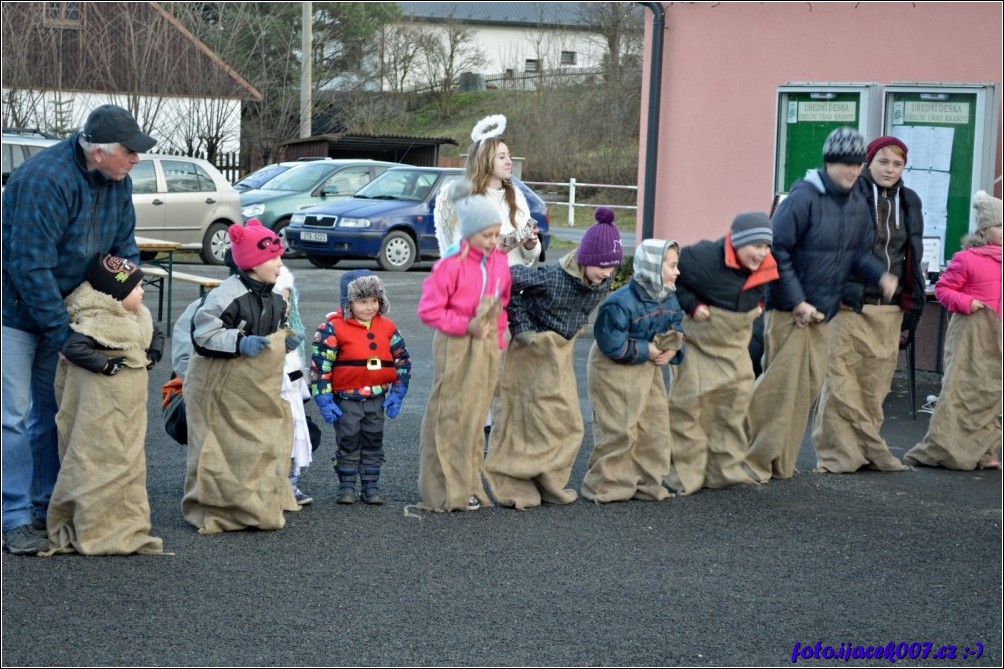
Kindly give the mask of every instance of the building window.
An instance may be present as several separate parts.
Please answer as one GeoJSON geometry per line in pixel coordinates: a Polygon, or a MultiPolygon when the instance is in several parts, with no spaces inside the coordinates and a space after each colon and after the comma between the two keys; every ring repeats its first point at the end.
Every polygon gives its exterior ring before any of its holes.
{"type": "Polygon", "coordinates": [[[540,61],[536,59],[526,59],[525,62],[525,72],[530,73],[536,73],[540,72],[540,61]]]}
{"type": "Polygon", "coordinates": [[[576,65],[577,57],[577,53],[573,51],[562,51],[560,61],[561,65],[569,65],[573,66],[576,65]]]}
{"type": "Polygon", "coordinates": [[[77,2],[47,2],[45,13],[45,24],[49,26],[77,28],[82,26],[83,3],[77,2]]]}
{"type": "Polygon", "coordinates": [[[504,70],[503,77],[505,79],[513,79],[515,75],[514,69],[510,68],[508,68],[504,70]]]}

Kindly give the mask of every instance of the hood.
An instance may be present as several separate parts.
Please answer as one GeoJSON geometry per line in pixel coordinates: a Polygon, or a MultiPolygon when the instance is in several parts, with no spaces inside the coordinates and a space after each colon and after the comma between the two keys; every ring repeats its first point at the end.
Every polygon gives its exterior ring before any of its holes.
{"type": "MultiPolygon", "coordinates": [[[[308,213],[313,216],[329,216],[367,218],[375,218],[393,215],[406,210],[417,209],[419,213],[428,213],[428,205],[409,200],[381,200],[362,198],[350,198],[341,200],[336,203],[311,208],[308,213]]],[[[307,213],[306,209],[299,213],[307,213]]]]}
{"type": "Polygon", "coordinates": [[[349,306],[349,294],[351,285],[359,279],[372,277],[366,281],[366,285],[357,286],[357,292],[361,290],[363,296],[374,296],[378,298],[380,305],[379,314],[386,315],[389,309],[389,305],[383,285],[378,276],[370,270],[361,269],[347,271],[342,277],[340,284],[340,303],[343,319],[353,318],[349,306]]]}
{"type": "Polygon", "coordinates": [[[577,250],[573,250],[561,257],[558,263],[565,273],[579,281],[584,289],[592,291],[610,291],[609,286],[613,279],[613,274],[607,279],[599,284],[594,285],[589,282],[585,274],[585,266],[579,264],[576,259],[577,250]]]}
{"type": "Polygon", "coordinates": [[[650,239],[644,241],[637,247],[634,257],[632,281],[651,299],[659,303],[675,292],[675,287],[665,287],[662,275],[662,264],[669,248],[679,251],[679,245],[673,240],[650,239]]]}

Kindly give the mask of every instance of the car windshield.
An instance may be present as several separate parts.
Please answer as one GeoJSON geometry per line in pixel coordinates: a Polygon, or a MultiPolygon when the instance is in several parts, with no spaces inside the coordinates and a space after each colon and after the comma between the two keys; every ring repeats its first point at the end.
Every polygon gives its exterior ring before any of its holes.
{"type": "Polygon", "coordinates": [[[293,168],[275,177],[267,183],[267,190],[298,192],[308,191],[313,188],[332,171],[333,167],[329,165],[313,163],[308,163],[293,168]]]}
{"type": "Polygon", "coordinates": [[[358,198],[396,200],[423,201],[429,196],[440,174],[424,170],[388,170],[358,191],[354,197],[358,198]]]}
{"type": "Polygon", "coordinates": [[[286,171],[291,168],[276,164],[264,167],[254,172],[238,182],[233,186],[238,190],[251,190],[260,188],[278,175],[286,171]]]}

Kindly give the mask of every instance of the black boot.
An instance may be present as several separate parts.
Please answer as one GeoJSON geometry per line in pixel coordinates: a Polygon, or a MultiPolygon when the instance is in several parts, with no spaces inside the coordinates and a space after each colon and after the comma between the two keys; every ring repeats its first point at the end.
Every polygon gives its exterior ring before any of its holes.
{"type": "Polygon", "coordinates": [[[357,496],[355,485],[355,481],[358,473],[358,468],[354,465],[337,465],[335,469],[338,476],[340,484],[336,492],[336,502],[339,504],[352,504],[356,502],[357,496]]]}
{"type": "Polygon", "coordinates": [[[382,505],[384,501],[378,485],[380,473],[380,466],[364,466],[360,473],[362,492],[362,498],[365,503],[373,505],[382,505]]]}

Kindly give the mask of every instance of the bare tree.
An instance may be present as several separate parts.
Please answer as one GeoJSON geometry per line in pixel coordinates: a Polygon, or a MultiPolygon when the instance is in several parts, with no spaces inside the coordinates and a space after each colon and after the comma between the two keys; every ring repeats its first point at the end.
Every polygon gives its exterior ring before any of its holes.
{"type": "Polygon", "coordinates": [[[423,35],[419,28],[409,25],[393,25],[384,29],[382,35],[382,79],[393,93],[403,93],[416,76],[419,68],[423,35]]]}
{"type": "Polygon", "coordinates": [[[453,98],[457,89],[458,77],[461,73],[470,71],[477,72],[487,64],[487,60],[477,43],[477,32],[456,21],[450,20],[441,27],[422,31],[418,41],[421,47],[421,69],[428,86],[436,95],[440,116],[445,117],[453,113],[453,98]]]}
{"type": "Polygon", "coordinates": [[[597,29],[599,36],[606,48],[604,63],[607,79],[616,86],[620,81],[626,65],[632,66],[637,64],[637,60],[643,49],[643,13],[641,7],[632,2],[597,2],[595,3],[580,3],[579,11],[582,18],[597,29]]]}

